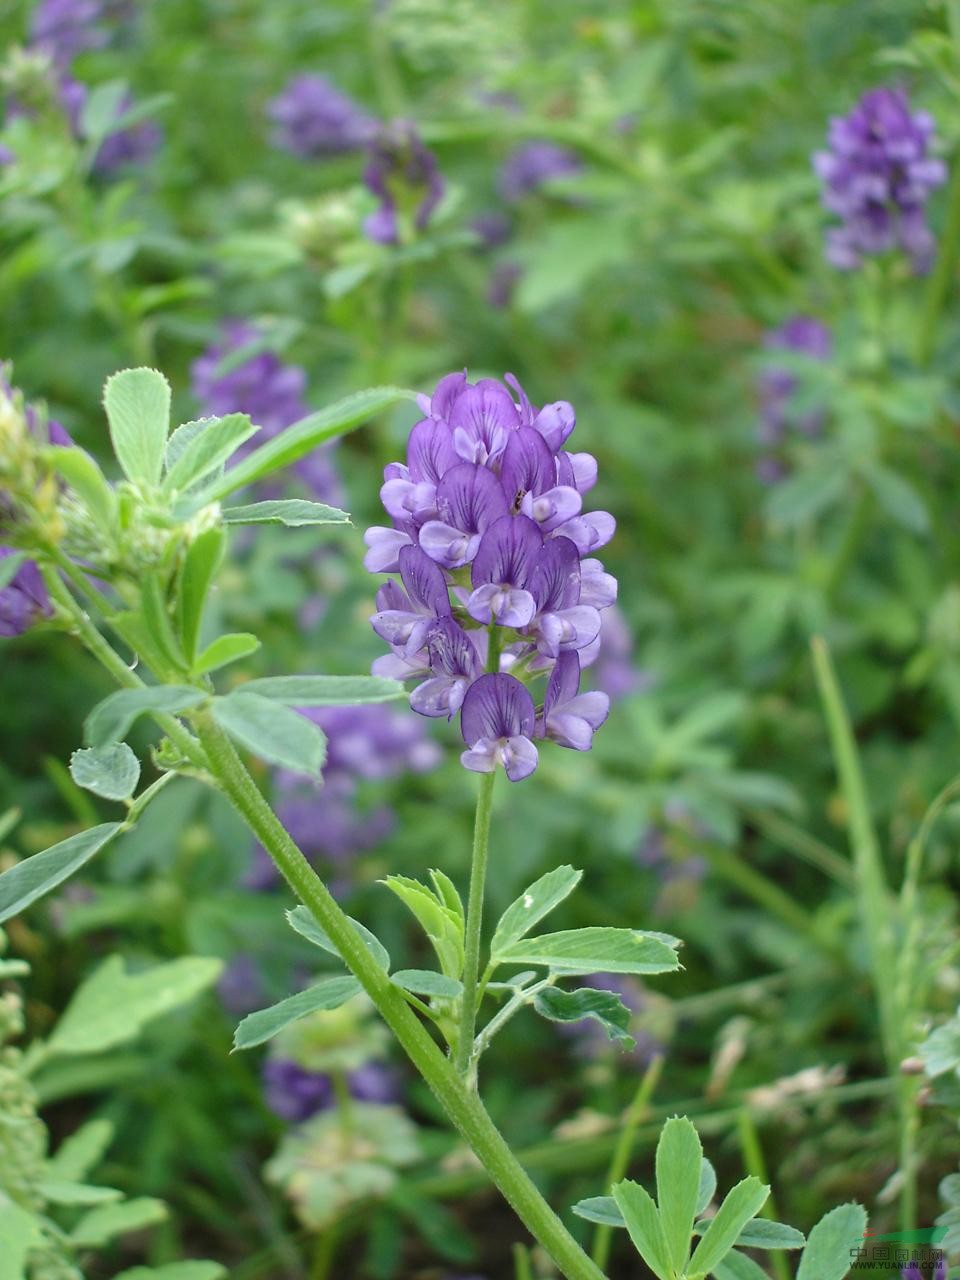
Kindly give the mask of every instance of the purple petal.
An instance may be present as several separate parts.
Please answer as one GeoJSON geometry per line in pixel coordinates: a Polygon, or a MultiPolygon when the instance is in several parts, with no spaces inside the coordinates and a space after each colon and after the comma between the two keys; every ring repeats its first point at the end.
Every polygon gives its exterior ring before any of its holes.
{"type": "Polygon", "coordinates": [[[495,769],[498,757],[499,742],[494,739],[480,739],[469,749],[461,754],[460,760],[464,767],[471,771],[489,773],[495,769]]]}
{"type": "Polygon", "coordinates": [[[431,670],[435,673],[451,676],[465,676],[471,679],[480,674],[481,659],[472,637],[449,616],[441,619],[431,628],[427,642],[427,648],[431,670]]]}
{"type": "Polygon", "coordinates": [[[465,743],[472,746],[484,738],[507,739],[518,735],[530,736],[534,730],[535,714],[532,699],[528,691],[514,677],[503,674],[485,674],[472,684],[464,700],[461,718],[461,729],[465,743]]]}
{"type": "Polygon", "coordinates": [[[580,663],[575,652],[568,652],[559,656],[550,676],[544,698],[544,711],[547,716],[552,710],[574,698],[578,693],[580,681],[580,663]]]}
{"type": "Polygon", "coordinates": [[[447,374],[437,384],[430,401],[430,415],[444,422],[449,422],[449,416],[454,404],[461,394],[466,390],[468,383],[466,371],[447,374]]]}
{"type": "Polygon", "coordinates": [[[464,391],[458,398],[452,408],[449,421],[454,430],[454,442],[459,455],[469,461],[482,464],[499,459],[505,449],[509,433],[519,426],[520,421],[512,396],[502,384],[492,379],[484,379],[464,391]]]}
{"type": "Polygon", "coordinates": [[[402,580],[410,599],[433,617],[449,616],[451,610],[446,579],[441,569],[418,545],[401,548],[398,559],[402,580]]]}
{"type": "Polygon", "coordinates": [[[600,560],[588,558],[582,561],[580,567],[580,603],[591,605],[599,609],[604,609],[613,605],[617,598],[617,581],[615,577],[604,570],[600,560]]]}
{"type": "Polygon", "coordinates": [[[399,572],[399,553],[403,547],[410,545],[412,540],[409,535],[401,530],[379,526],[368,528],[363,537],[368,550],[364,558],[364,566],[370,572],[399,572]]]}
{"type": "Polygon", "coordinates": [[[470,683],[467,677],[437,676],[423,682],[414,689],[410,696],[410,704],[413,710],[426,717],[445,717],[450,719],[460,708],[470,683]]]}
{"type": "Polygon", "coordinates": [[[471,570],[471,581],[474,588],[487,583],[526,589],[537,567],[543,545],[543,536],[535,523],[526,516],[511,516],[507,515],[490,524],[483,535],[471,570]]]}
{"type": "MultiPolygon", "coordinates": [[[[459,464],[460,459],[454,447],[452,433],[446,424],[435,419],[424,419],[413,428],[408,442],[408,465],[411,478],[416,482],[429,481],[436,485],[448,470],[459,464]]],[[[465,375],[449,375],[450,378],[462,380],[465,375]]],[[[438,397],[435,393],[434,404],[438,397]]]]}
{"type": "Polygon", "coordinates": [[[528,626],[536,614],[536,603],[532,594],[526,590],[493,583],[483,584],[470,594],[467,604],[468,613],[477,621],[486,624],[493,622],[505,627],[520,628],[528,626]]]}
{"type": "Polygon", "coordinates": [[[530,492],[523,498],[522,511],[534,520],[547,534],[579,515],[582,505],[582,498],[575,488],[564,486],[557,486],[535,497],[530,492]]]}
{"type": "Polygon", "coordinates": [[[517,735],[509,739],[506,743],[501,745],[499,754],[508,778],[513,782],[522,780],[534,772],[538,764],[538,751],[533,742],[526,736],[517,735]]]}
{"type": "Polygon", "coordinates": [[[564,401],[559,401],[542,408],[533,423],[533,427],[543,436],[551,452],[557,453],[576,426],[576,416],[572,405],[564,401]]]}
{"type": "Polygon", "coordinates": [[[519,509],[520,502],[527,493],[538,495],[550,489],[556,482],[556,465],[555,460],[543,437],[531,427],[521,427],[509,435],[501,465],[501,482],[508,499],[514,509],[519,509]]]}
{"type": "Polygon", "coordinates": [[[585,513],[570,520],[557,531],[575,543],[581,556],[586,555],[608,543],[615,533],[616,522],[609,512],[600,511],[585,513]]]}
{"type": "Polygon", "coordinates": [[[544,542],[530,586],[540,611],[551,612],[575,605],[581,595],[581,573],[578,550],[574,543],[564,536],[557,536],[544,542]]]}
{"type": "Polygon", "coordinates": [[[469,563],[475,557],[480,541],[480,534],[468,534],[440,521],[429,521],[422,526],[419,535],[419,544],[428,555],[440,565],[447,569],[455,569],[469,563]]]}
{"type": "Polygon", "coordinates": [[[460,463],[445,474],[438,485],[437,499],[441,520],[453,527],[468,533],[481,532],[496,520],[508,514],[507,502],[502,487],[496,477],[486,468],[469,463],[460,463]]]}

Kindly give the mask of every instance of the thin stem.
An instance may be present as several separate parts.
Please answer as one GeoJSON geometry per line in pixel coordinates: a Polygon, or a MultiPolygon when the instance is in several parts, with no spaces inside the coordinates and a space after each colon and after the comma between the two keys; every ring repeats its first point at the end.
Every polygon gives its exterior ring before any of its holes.
{"type": "MultiPolygon", "coordinates": [[[[623,1126],[608,1169],[606,1183],[608,1190],[623,1179],[627,1172],[633,1151],[637,1129],[641,1121],[646,1118],[650,1100],[659,1080],[665,1059],[661,1054],[652,1058],[642,1078],[635,1095],[623,1119],[623,1126]]],[[[596,1227],[591,1255],[598,1268],[607,1269],[612,1239],[612,1227],[601,1224],[596,1227]]]]}
{"type": "Polygon", "coordinates": [[[793,929],[813,939],[822,946],[823,941],[817,934],[812,918],[791,896],[737,855],[720,847],[702,841],[699,846],[710,863],[711,868],[740,890],[793,929]]]}
{"type": "MultiPolygon", "coordinates": [[[[769,1179],[757,1129],[749,1107],[744,1107],[739,1114],[737,1124],[740,1147],[747,1173],[759,1179],[762,1184],[769,1185],[769,1179]]],[[[790,1280],[790,1269],[782,1251],[772,1251],[770,1259],[778,1280],[790,1280]]],[[[761,1211],[762,1216],[773,1220],[777,1220],[776,1202],[772,1190],[761,1211]]]]}
{"type": "Polygon", "coordinates": [[[472,1059],[478,1003],[477,997],[483,906],[488,858],[493,789],[496,775],[492,770],[481,776],[476,808],[471,871],[465,930],[465,953],[459,1029],[456,1051],[456,1066],[461,1075],[469,1078],[470,1087],[476,1088],[476,1071],[472,1064],[472,1059]]]}
{"type": "Polygon", "coordinates": [[[775,813],[768,811],[750,811],[749,816],[763,834],[786,850],[847,887],[852,887],[854,883],[854,873],[848,861],[818,838],[795,824],[775,813]]]}
{"type": "Polygon", "coordinates": [[[283,877],[332,940],[342,958],[375,1003],[378,1010],[464,1140],[470,1145],[492,1180],[533,1235],[554,1260],[567,1280],[603,1280],[603,1275],[575,1241],[532,1182],[489,1117],[478,1096],[469,1089],[366,946],[356,930],[271,809],[227,738],[208,712],[199,711],[192,716],[216,782],[271,857],[283,877]]]}
{"type": "Polygon", "coordinates": [[[555,976],[550,976],[529,987],[517,990],[505,1006],[493,1017],[476,1037],[473,1050],[473,1060],[477,1063],[497,1033],[523,1008],[535,997],[538,992],[554,984],[556,980],[555,976]]]}

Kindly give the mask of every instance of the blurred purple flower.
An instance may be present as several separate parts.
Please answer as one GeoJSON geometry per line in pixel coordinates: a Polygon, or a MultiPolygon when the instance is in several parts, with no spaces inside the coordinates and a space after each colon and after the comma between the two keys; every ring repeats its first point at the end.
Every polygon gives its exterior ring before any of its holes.
{"type": "Polygon", "coordinates": [[[926,221],[926,202],[931,192],[947,181],[945,163],[929,154],[935,131],[934,119],[926,112],[912,112],[905,90],[883,87],[866,92],[848,115],[831,119],[828,137],[829,150],[814,153],[813,166],[823,183],[822,201],[827,209],[841,217],[843,225],[827,230],[827,260],[844,271],[860,267],[863,257],[901,249],[909,255],[916,273],[927,272],[935,254],[935,241],[926,221]]]}
{"type": "Polygon", "coordinates": [[[445,185],[435,155],[425,147],[413,122],[400,120],[381,125],[369,142],[368,159],[363,178],[368,190],[379,199],[379,208],[365,220],[364,230],[369,239],[382,244],[392,245],[400,242],[403,222],[400,213],[408,213],[416,230],[424,231],[443,196],[445,185]]]}
{"type": "Polygon", "coordinates": [[[534,141],[524,144],[512,151],[503,164],[499,176],[499,187],[502,197],[509,203],[515,203],[534,192],[553,179],[572,176],[582,172],[582,163],[577,154],[569,149],[548,141],[534,141]]]}
{"type": "Polygon", "coordinates": [[[516,288],[523,275],[524,269],[520,264],[510,261],[504,261],[497,264],[490,277],[487,292],[487,298],[489,305],[497,309],[504,309],[509,306],[516,288]]]}
{"type": "MultiPolygon", "coordinates": [[[[335,1103],[335,1094],[330,1075],[306,1069],[291,1059],[267,1058],[263,1068],[263,1077],[267,1104],[280,1118],[290,1123],[302,1122],[317,1112],[332,1107],[335,1103]]],[[[346,1083],[351,1096],[361,1102],[386,1104],[399,1100],[399,1089],[394,1072],[388,1066],[375,1062],[369,1062],[347,1075],[346,1083]]]]}
{"type": "MultiPolygon", "coordinates": [[[[192,390],[205,416],[222,416],[235,412],[248,414],[260,431],[234,455],[236,461],[310,412],[304,398],[307,381],[306,373],[301,367],[284,364],[274,352],[264,349],[262,332],[254,325],[241,320],[229,320],[223,326],[221,339],[202,354],[191,366],[192,390]]],[[[340,485],[331,458],[332,446],[322,446],[294,464],[293,470],[319,500],[336,504],[340,500],[340,485]]]]}
{"type": "Polygon", "coordinates": [[[615,701],[650,688],[654,681],[652,673],[638,669],[632,660],[633,650],[633,638],[620,610],[614,605],[602,610],[598,654],[592,669],[592,682],[615,701]]]}
{"type": "MultiPolygon", "coordinates": [[[[925,1280],[919,1262],[912,1262],[901,1270],[901,1280],[925,1280]]],[[[941,1255],[929,1280],[946,1280],[947,1274],[947,1266],[946,1257],[941,1255]]]]}
{"type": "Polygon", "coordinates": [[[218,982],[217,989],[221,1002],[227,1011],[236,1016],[244,1016],[260,1007],[263,1002],[264,990],[261,974],[255,958],[250,953],[239,953],[227,963],[218,982]]]}
{"type": "MultiPolygon", "coordinates": [[[[825,411],[820,408],[798,413],[791,408],[791,401],[799,385],[797,372],[771,363],[760,375],[757,382],[761,413],[757,439],[762,451],[756,467],[758,478],[765,484],[776,483],[789,472],[782,450],[791,430],[811,438],[820,435],[825,421],[825,411]]],[[[832,339],[829,331],[821,322],[810,316],[796,315],[766,335],[764,344],[767,350],[788,352],[826,364],[832,357],[832,339]]]]}
{"type": "Polygon", "coordinates": [[[29,30],[29,45],[46,54],[58,68],[65,69],[79,53],[103,47],[109,42],[109,33],[102,24],[105,16],[105,7],[101,0],[39,0],[32,12],[29,30]]]}
{"type": "MultiPolygon", "coordinates": [[[[0,637],[9,638],[23,634],[36,621],[52,616],[52,610],[48,594],[39,568],[33,561],[25,560],[19,566],[10,581],[0,589],[0,637]]],[[[0,563],[8,557],[20,554],[13,548],[0,545],[0,563]]]]}
{"type": "Polygon", "coordinates": [[[508,242],[512,234],[512,222],[508,214],[501,210],[489,209],[478,214],[471,220],[470,228],[478,237],[483,248],[488,249],[497,248],[508,242]]]}
{"type": "Polygon", "coordinates": [[[267,115],[275,127],[271,138],[275,146],[305,158],[328,156],[358,150],[370,139],[376,123],[354,102],[323,76],[312,74],[300,74],[292,78],[281,93],[268,104],[267,115]]]}

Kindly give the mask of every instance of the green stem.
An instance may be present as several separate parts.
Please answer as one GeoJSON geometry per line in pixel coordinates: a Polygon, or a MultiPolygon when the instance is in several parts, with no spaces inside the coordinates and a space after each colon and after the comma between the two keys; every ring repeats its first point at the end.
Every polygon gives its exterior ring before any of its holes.
{"type": "MultiPolygon", "coordinates": [[[[665,1059],[659,1055],[652,1058],[642,1078],[635,1095],[623,1119],[623,1125],[607,1172],[606,1183],[608,1190],[623,1179],[627,1172],[633,1150],[638,1126],[647,1115],[650,1099],[658,1083],[665,1059]]],[[[598,1267],[605,1270],[608,1262],[612,1240],[612,1227],[600,1224],[596,1227],[591,1255],[598,1267]]]]}
{"type": "MultiPolygon", "coordinates": [[[[48,566],[41,566],[46,585],[51,598],[70,619],[71,628],[89,651],[124,689],[141,689],[148,687],[111,646],[63,584],[56,570],[48,566]]],[[[194,737],[174,716],[160,712],[151,712],[153,718],[189,761],[200,769],[206,768],[206,759],[194,737]]]]}
{"type": "Polygon", "coordinates": [[[472,1088],[476,1088],[476,1070],[472,1062],[478,1001],[477,997],[481,939],[483,904],[488,860],[493,790],[496,773],[492,770],[481,776],[476,808],[471,871],[466,920],[463,989],[456,1053],[457,1070],[465,1077],[472,1088]]]}
{"type": "Polygon", "coordinates": [[[218,785],[274,861],[287,883],[316,919],[376,1005],[380,1013],[464,1140],[474,1151],[490,1177],[534,1237],[552,1257],[567,1280],[602,1280],[602,1273],[585,1254],[543,1198],[491,1120],[476,1093],[466,1088],[464,1082],[379,964],[265,800],[228,739],[209,713],[200,711],[192,718],[218,785]]]}
{"type": "MultiPolygon", "coordinates": [[[[769,1179],[757,1129],[751,1111],[747,1106],[740,1111],[737,1121],[738,1136],[745,1167],[747,1173],[759,1179],[762,1184],[769,1185],[769,1179]]],[[[778,1280],[790,1280],[790,1269],[782,1251],[773,1251],[769,1257],[778,1280]]],[[[775,1221],[778,1217],[775,1200],[772,1190],[761,1211],[762,1216],[775,1221]]]]}
{"type": "Polygon", "coordinates": [[[846,887],[852,887],[854,883],[854,874],[848,861],[818,838],[778,814],[768,811],[750,811],[749,817],[764,835],[785,849],[846,887]]]}
{"type": "Polygon", "coordinates": [[[916,359],[920,367],[928,366],[934,353],[941,317],[960,254],[960,157],[954,156],[952,164],[953,171],[949,189],[947,215],[935,266],[929,278],[924,296],[917,336],[916,359]]]}
{"type": "Polygon", "coordinates": [[[779,918],[791,928],[815,940],[820,946],[824,941],[818,937],[813,921],[807,912],[796,903],[792,897],[736,854],[717,846],[702,842],[698,846],[710,863],[711,868],[753,900],[779,918]]]}

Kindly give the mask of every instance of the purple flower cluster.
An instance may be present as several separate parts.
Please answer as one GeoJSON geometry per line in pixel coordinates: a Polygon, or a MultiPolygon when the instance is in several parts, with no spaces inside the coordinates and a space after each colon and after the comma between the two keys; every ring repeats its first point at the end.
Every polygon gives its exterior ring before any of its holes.
{"type": "Polygon", "coordinates": [[[831,119],[828,136],[829,150],[814,153],[813,166],[823,183],[822,199],[826,208],[842,218],[842,225],[828,230],[826,246],[828,261],[841,270],[857,269],[864,256],[902,250],[909,255],[916,273],[928,271],[935,253],[935,241],[926,221],[927,196],[946,181],[945,164],[929,154],[936,125],[927,112],[912,112],[904,90],[883,87],[866,92],[848,115],[831,119]]]}
{"type": "MultiPolygon", "coordinates": [[[[331,1075],[310,1070],[291,1059],[269,1057],[263,1066],[263,1077],[267,1104],[276,1115],[289,1123],[300,1123],[313,1115],[334,1105],[335,1097],[331,1075]]],[[[385,1065],[372,1061],[348,1073],[346,1081],[350,1095],[357,1101],[380,1104],[389,1104],[397,1101],[399,1093],[394,1073],[385,1065]]]]}
{"type": "MultiPolygon", "coordinates": [[[[792,431],[809,438],[816,437],[822,430],[826,416],[821,408],[797,414],[790,404],[798,385],[797,373],[781,366],[769,365],[761,374],[757,383],[760,406],[760,422],[756,438],[762,450],[756,466],[758,478],[765,484],[773,484],[783,479],[789,468],[782,451],[792,431]]],[[[819,320],[803,315],[796,315],[768,334],[765,340],[766,350],[788,352],[826,363],[832,356],[832,339],[829,331],[819,320]]]]}
{"type": "MultiPolygon", "coordinates": [[[[48,593],[40,570],[33,561],[27,560],[19,565],[12,577],[0,590],[0,637],[8,638],[20,635],[36,622],[52,614],[48,593]]],[[[18,406],[16,394],[0,374],[0,403],[4,411],[15,416],[21,412],[28,432],[42,442],[69,447],[73,442],[66,430],[56,421],[44,421],[31,405],[18,406]]],[[[0,531],[6,522],[16,518],[0,490],[0,531]]],[[[18,553],[15,547],[0,544],[0,562],[18,553]]]]}
{"type": "Polygon", "coordinates": [[[396,121],[383,125],[376,131],[370,144],[363,180],[367,188],[379,201],[379,208],[364,221],[364,231],[371,240],[384,244],[400,243],[403,224],[402,214],[407,208],[417,231],[424,230],[444,194],[445,186],[435,155],[426,148],[415,126],[410,121],[396,121]]]}
{"type": "Polygon", "coordinates": [[[275,127],[272,140],[277,147],[304,158],[312,158],[345,153],[361,149],[370,139],[376,124],[355,102],[340,91],[325,77],[313,74],[300,74],[292,78],[281,93],[268,104],[267,115],[275,127]]]}
{"type": "MultiPolygon", "coordinates": [[[[118,16],[104,0],[40,0],[31,17],[28,48],[49,57],[56,80],[57,97],[76,138],[83,141],[83,114],[89,93],[88,85],[72,76],[74,58],[89,50],[107,47],[112,35],[107,25],[109,18],[118,16]]],[[[161,144],[162,132],[153,121],[141,121],[108,136],[98,149],[93,167],[101,173],[148,160],[161,144]]],[[[117,105],[118,118],[130,109],[133,101],[127,96],[117,105]]],[[[15,114],[22,109],[14,102],[10,110],[15,114]]],[[[13,156],[8,154],[0,162],[9,163],[13,156]]]]}
{"type": "Polygon", "coordinates": [[[579,693],[581,668],[597,656],[602,610],[615,603],[616,583],[592,553],[610,541],[616,525],[609,512],[583,510],[583,495],[596,483],[597,467],[594,457],[563,448],[576,425],[573,407],[562,400],[536,410],[514,377],[470,383],[465,372],[443,377],[432,397],[420,397],[424,418],[411,430],[406,464],[389,463],[380,495],[393,526],[368,529],[366,565],[371,572],[399,574],[379,589],[373,628],[392,650],[373,665],[378,674],[421,679],[411,696],[412,707],[422,715],[451,718],[460,710],[466,768],[487,773],[501,763],[513,782],[530,775],[538,764],[536,738],[549,738],[566,747],[585,751],[609,710],[605,693],[579,693]],[[538,710],[523,680],[548,673],[542,704],[538,710]]]}
{"type": "MultiPolygon", "coordinates": [[[[307,380],[305,371],[297,366],[284,364],[274,352],[263,349],[261,332],[255,325],[232,319],[224,324],[221,339],[205,351],[191,366],[192,390],[205,416],[221,416],[236,412],[248,414],[261,431],[234,455],[237,460],[261,443],[307,415],[309,410],[304,398],[307,380]],[[243,352],[248,346],[251,353],[244,359],[243,352]]],[[[332,446],[322,446],[294,464],[294,472],[319,500],[335,503],[340,501],[339,480],[331,460],[332,446]]]]}
{"type": "MultiPolygon", "coordinates": [[[[421,725],[409,717],[377,706],[306,709],[302,713],[322,728],[327,738],[328,753],[321,788],[301,776],[280,769],[275,773],[276,809],[283,823],[307,857],[341,866],[351,857],[380,843],[393,828],[393,812],[383,804],[363,813],[357,806],[357,789],[362,780],[383,780],[410,772],[428,772],[440,759],[439,747],[428,739],[421,725]]],[[[275,867],[263,849],[257,846],[253,869],[247,880],[248,888],[271,889],[278,881],[275,867]]]]}
{"type": "MultiPolygon", "coordinates": [[[[916,1262],[912,1262],[901,1270],[901,1280],[925,1280],[920,1264],[916,1262]]],[[[947,1280],[947,1266],[946,1257],[941,1255],[929,1280],[947,1280]]]]}
{"type": "Polygon", "coordinates": [[[581,172],[582,164],[577,154],[569,149],[548,141],[534,141],[521,145],[511,152],[501,167],[498,184],[503,200],[514,204],[537,191],[553,179],[574,176],[581,172]]]}

